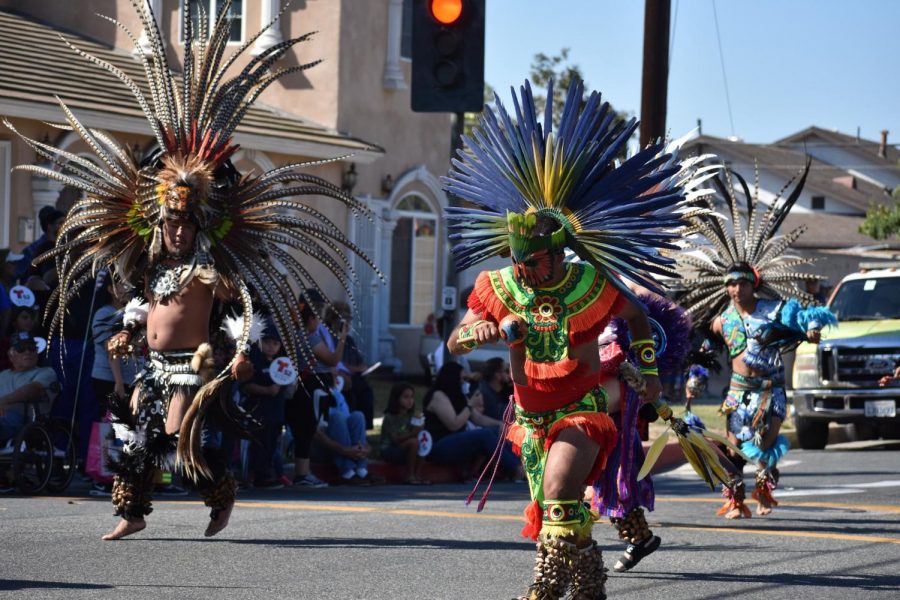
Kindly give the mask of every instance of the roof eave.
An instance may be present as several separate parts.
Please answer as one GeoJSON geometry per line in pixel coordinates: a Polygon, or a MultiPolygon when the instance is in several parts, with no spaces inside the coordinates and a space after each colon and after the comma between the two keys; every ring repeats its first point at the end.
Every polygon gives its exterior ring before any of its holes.
{"type": "MultiPolygon", "coordinates": [[[[338,144],[331,144],[291,138],[254,134],[243,132],[238,128],[234,137],[236,143],[247,149],[321,159],[334,158],[345,154],[352,155],[353,160],[362,164],[372,163],[385,153],[381,148],[366,145],[358,140],[343,140],[352,143],[338,144]]],[[[70,107],[84,126],[112,131],[153,136],[145,118],[77,107],[70,107]]],[[[65,123],[65,116],[58,105],[3,97],[0,101],[0,114],[8,118],[19,118],[54,123],[65,123]]]]}

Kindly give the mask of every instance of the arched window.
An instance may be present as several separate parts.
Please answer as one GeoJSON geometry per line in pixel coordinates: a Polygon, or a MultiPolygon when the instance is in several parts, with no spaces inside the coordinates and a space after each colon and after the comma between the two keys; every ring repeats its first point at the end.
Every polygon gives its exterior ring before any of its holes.
{"type": "Polygon", "coordinates": [[[390,317],[391,324],[422,324],[434,309],[435,285],[438,257],[438,220],[435,211],[425,198],[414,193],[403,197],[396,207],[395,214],[397,218],[392,240],[391,252],[390,317]]]}

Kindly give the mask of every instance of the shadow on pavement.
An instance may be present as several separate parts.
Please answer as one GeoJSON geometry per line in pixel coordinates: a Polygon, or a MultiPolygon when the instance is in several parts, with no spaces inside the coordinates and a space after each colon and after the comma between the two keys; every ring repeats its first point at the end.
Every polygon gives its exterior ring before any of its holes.
{"type": "Polygon", "coordinates": [[[419,539],[406,537],[402,538],[331,538],[281,539],[251,539],[157,538],[143,539],[139,541],[168,542],[226,543],[240,545],[255,545],[288,548],[336,548],[349,549],[394,547],[424,549],[471,550],[501,551],[506,550],[518,550],[534,552],[534,545],[530,542],[504,542],[492,540],[479,541],[426,538],[419,539]]]}
{"type": "Polygon", "coordinates": [[[108,589],[118,587],[114,585],[64,582],[23,580],[0,579],[0,590],[8,591],[13,590],[46,589],[108,589]]]}
{"type": "Polygon", "coordinates": [[[768,588],[782,588],[786,586],[801,586],[852,589],[871,591],[895,591],[900,583],[900,576],[892,575],[842,574],[826,574],[820,575],[767,572],[762,582],[762,576],[755,574],[697,572],[659,572],[655,573],[639,572],[628,576],[643,579],[657,579],[673,581],[703,581],[709,583],[732,583],[757,585],[742,590],[742,595],[768,588]]]}

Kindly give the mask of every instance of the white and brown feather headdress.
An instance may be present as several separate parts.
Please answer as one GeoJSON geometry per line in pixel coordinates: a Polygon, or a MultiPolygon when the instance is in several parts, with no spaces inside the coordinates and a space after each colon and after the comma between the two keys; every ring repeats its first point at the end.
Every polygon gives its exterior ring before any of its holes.
{"type": "Polygon", "coordinates": [[[758,176],[757,172],[753,193],[743,177],[726,167],[724,180],[717,177],[714,181],[718,192],[728,206],[729,216],[713,212],[690,217],[691,229],[699,234],[689,238],[684,250],[677,258],[681,272],[694,274],[678,282],[680,287],[690,291],[679,301],[692,317],[696,326],[705,327],[727,307],[729,300],[723,289],[726,277],[735,267],[751,269],[755,276],[756,293],[773,298],[798,297],[807,302],[812,297],[797,284],[801,281],[819,279],[818,275],[796,269],[801,266],[812,263],[814,259],[785,253],[806,230],[805,226],[798,227],[785,234],[776,234],[791,209],[799,198],[810,168],[810,159],[806,161],[805,168],[786,183],[767,208],[760,207],[758,176]],[[741,211],[741,204],[735,190],[736,180],[746,201],[746,220],[741,211]]]}
{"type": "MultiPolygon", "coordinates": [[[[19,134],[8,120],[3,123],[26,142],[50,166],[24,165],[16,169],[37,173],[83,191],[83,199],[75,204],[62,225],[55,248],[36,260],[55,260],[60,282],[50,304],[55,309],[50,331],[61,334],[64,311],[85,282],[102,269],[108,269],[114,280],[136,282],[136,276],[160,258],[160,223],[172,212],[191,218],[198,224],[197,244],[213,261],[221,282],[236,292],[247,315],[253,313],[252,294],[267,307],[289,356],[296,362],[296,348],[308,355],[309,346],[298,338],[299,320],[291,278],[299,289],[322,289],[309,270],[310,261],[318,262],[332,273],[353,302],[352,285],[356,276],[349,257],[355,253],[381,276],[372,261],[326,216],[300,199],[317,195],[344,203],[352,213],[372,219],[369,209],[334,185],[301,169],[347,158],[286,164],[258,176],[240,175],[228,159],[238,150],[232,135],[251,105],[267,87],[285,75],[315,66],[319,61],[278,69],[275,63],[312,33],[280,42],[249,60],[236,76],[225,78],[230,68],[277,18],[226,56],[231,25],[230,0],[223,2],[211,26],[206,13],[199,14],[199,30],[211,34],[195,36],[189,1],[183,3],[184,49],[183,73],[174,74],[155,18],[145,0],[131,0],[149,40],[150,53],[137,52],[147,81],[136,80],[111,63],[83,51],[66,39],[66,44],[81,56],[115,76],[130,90],[146,118],[158,149],[141,160],[105,131],[86,127],[59,98],[66,123],[54,127],[76,132],[93,153],[93,161],[19,134]]],[[[136,37],[118,20],[102,17],[117,25],[138,48],[136,37]]],[[[245,327],[240,344],[247,343],[249,328],[245,327]]],[[[228,366],[216,379],[227,378],[228,366]]]]}

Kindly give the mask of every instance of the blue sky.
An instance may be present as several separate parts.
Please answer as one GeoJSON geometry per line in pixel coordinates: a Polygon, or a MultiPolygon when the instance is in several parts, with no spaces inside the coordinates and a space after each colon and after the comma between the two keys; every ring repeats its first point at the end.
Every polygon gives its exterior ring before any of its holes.
{"type": "MultiPolygon", "coordinates": [[[[813,125],[855,135],[859,126],[862,137],[878,140],[882,129],[890,130],[889,143],[900,143],[900,2],[889,0],[861,0],[857,2],[830,0],[715,0],[734,125],[732,132],[713,15],[713,0],[672,0],[674,34],[670,60],[667,127],[674,137],[693,128],[701,117],[704,133],[724,137],[734,134],[749,142],[767,143],[813,125]]],[[[525,81],[534,53],[557,54],[562,47],[570,47],[570,61],[578,65],[591,89],[599,89],[616,108],[638,114],[640,106],[644,2],[639,0],[487,0],[485,79],[507,98],[509,86],[525,81]]]]}

